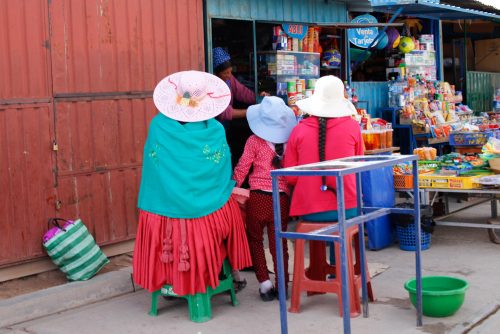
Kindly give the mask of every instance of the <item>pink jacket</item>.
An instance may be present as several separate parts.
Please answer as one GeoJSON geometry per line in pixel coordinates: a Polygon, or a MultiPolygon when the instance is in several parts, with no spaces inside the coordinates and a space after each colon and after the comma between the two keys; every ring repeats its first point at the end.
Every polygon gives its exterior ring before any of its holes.
{"type": "MultiPolygon", "coordinates": [[[[252,135],[247,139],[243,153],[234,169],[233,178],[236,182],[236,187],[241,187],[251,169],[252,171],[248,177],[250,189],[253,190],[272,191],[272,181],[270,173],[272,169],[276,169],[272,166],[272,161],[276,154],[274,148],[270,147],[274,145],[255,135],[252,135]]],[[[289,189],[284,177],[278,177],[278,183],[279,191],[289,194],[289,189]]]]}
{"type": "Polygon", "coordinates": [[[224,112],[216,118],[220,121],[227,120],[231,120],[233,115],[233,100],[235,99],[241,102],[252,105],[256,103],[256,98],[255,93],[242,84],[241,84],[232,74],[228,84],[231,92],[231,99],[229,105],[224,112]]]}
{"type": "MultiPolygon", "coordinates": [[[[290,216],[297,216],[333,210],[337,210],[337,201],[335,193],[329,190],[321,191],[322,177],[287,176],[286,178],[290,186],[294,187],[290,210],[290,216]]],[[[350,117],[328,118],[327,125],[325,151],[325,160],[329,160],[357,155],[363,155],[363,143],[359,124],[350,117]]],[[[317,117],[308,117],[300,122],[293,130],[289,139],[284,156],[284,166],[288,167],[317,162],[319,161],[318,138],[319,125],[317,117]]],[[[344,188],[345,208],[349,209],[357,207],[355,174],[344,177],[344,188]]],[[[326,177],[326,184],[330,187],[336,189],[335,177],[326,177]]]]}

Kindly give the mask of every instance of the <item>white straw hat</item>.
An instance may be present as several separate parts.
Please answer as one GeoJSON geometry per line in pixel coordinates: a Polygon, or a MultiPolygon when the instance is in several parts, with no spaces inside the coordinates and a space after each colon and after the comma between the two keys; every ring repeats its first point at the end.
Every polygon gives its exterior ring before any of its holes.
{"type": "Polygon", "coordinates": [[[306,113],[318,117],[335,118],[356,115],[357,113],[356,108],[344,95],[345,86],[338,77],[331,75],[319,78],[315,86],[313,95],[311,97],[297,101],[296,103],[299,108],[306,113]]]}
{"type": "Polygon", "coordinates": [[[218,77],[209,73],[198,71],[182,71],[170,75],[160,81],[157,85],[154,91],[153,96],[154,103],[158,110],[166,116],[175,120],[186,122],[192,122],[203,121],[215,117],[224,111],[230,103],[231,95],[228,85],[218,77]]]}

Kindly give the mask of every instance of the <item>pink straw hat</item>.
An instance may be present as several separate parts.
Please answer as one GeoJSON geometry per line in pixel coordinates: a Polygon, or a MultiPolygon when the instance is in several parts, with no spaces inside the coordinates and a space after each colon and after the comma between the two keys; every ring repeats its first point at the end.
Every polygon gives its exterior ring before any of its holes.
{"type": "Polygon", "coordinates": [[[155,88],[153,95],[154,104],[162,114],[175,120],[186,122],[192,122],[203,121],[215,117],[223,112],[229,104],[231,99],[231,94],[228,85],[218,77],[209,73],[198,71],[182,71],[170,75],[160,81],[155,88]]]}

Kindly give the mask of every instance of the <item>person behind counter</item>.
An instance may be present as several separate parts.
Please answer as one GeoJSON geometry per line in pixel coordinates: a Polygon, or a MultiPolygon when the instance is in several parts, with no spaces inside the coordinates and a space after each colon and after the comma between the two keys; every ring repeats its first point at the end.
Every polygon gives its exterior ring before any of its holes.
{"type": "Polygon", "coordinates": [[[177,295],[205,293],[208,286],[215,288],[219,285],[219,275],[226,255],[234,271],[233,276],[237,288],[243,288],[247,281],[240,279],[238,269],[251,266],[251,257],[240,209],[232,193],[235,183],[232,179],[231,156],[222,124],[213,118],[225,110],[230,100],[230,90],[222,80],[209,73],[194,71],[185,71],[169,75],[158,83],[153,94],[154,103],[160,112],[152,119],[144,149],[142,176],[138,200],[139,220],[133,259],[133,280],[151,293],[166,284],[171,285],[177,295]]]}
{"type": "MultiPolygon", "coordinates": [[[[217,117],[218,120],[223,121],[227,121],[238,118],[244,118],[248,109],[237,109],[233,108],[233,104],[234,100],[250,105],[255,104],[256,100],[256,96],[254,92],[242,84],[233,76],[232,72],[231,57],[222,47],[217,47],[213,49],[213,66],[214,74],[224,81],[229,86],[231,93],[231,97],[230,104],[222,114],[217,117]]],[[[268,92],[261,92],[260,96],[269,96],[268,92]]]]}
{"type": "MultiPolygon", "coordinates": [[[[297,102],[297,106],[304,112],[310,116],[304,119],[295,127],[290,136],[284,155],[284,166],[288,167],[359,155],[363,155],[363,142],[359,124],[351,117],[357,113],[351,102],[346,99],[344,85],[340,79],[331,75],[320,78],[316,83],[314,92],[312,96],[297,102]]],[[[287,176],[286,178],[293,191],[290,208],[290,216],[298,216],[304,221],[321,222],[338,220],[335,177],[307,177],[287,176]]],[[[355,175],[344,176],[344,195],[347,220],[357,215],[357,200],[355,175]]]]}

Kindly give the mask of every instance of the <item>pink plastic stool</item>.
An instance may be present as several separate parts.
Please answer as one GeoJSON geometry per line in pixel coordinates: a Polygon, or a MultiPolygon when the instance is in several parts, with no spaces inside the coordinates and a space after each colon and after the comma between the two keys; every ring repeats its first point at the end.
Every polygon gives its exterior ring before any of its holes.
{"type": "MultiPolygon", "coordinates": [[[[326,260],[326,246],[325,242],[317,241],[310,242],[310,266],[306,269],[304,264],[305,250],[305,240],[301,239],[296,239],[295,244],[293,281],[292,290],[291,305],[288,312],[296,313],[300,313],[300,304],[301,292],[306,291],[309,295],[321,293],[334,293],[338,295],[340,317],[342,315],[342,299],[341,270],[340,265],[329,265],[326,260]],[[335,274],[335,278],[326,278],[330,274],[335,274]]],[[[349,288],[350,294],[350,317],[360,316],[361,310],[360,294],[361,284],[360,261],[358,231],[358,226],[350,227],[346,232],[346,244],[351,246],[347,248],[349,288]],[[355,246],[355,254],[353,254],[353,241],[355,246]]],[[[300,221],[297,226],[296,232],[310,232],[334,224],[334,222],[325,222],[317,223],[300,221]]],[[[370,301],[374,301],[372,288],[366,261],[365,265],[367,277],[368,296],[370,301]]],[[[341,264],[340,253],[340,244],[334,241],[335,249],[335,260],[337,264],[341,264]]]]}

